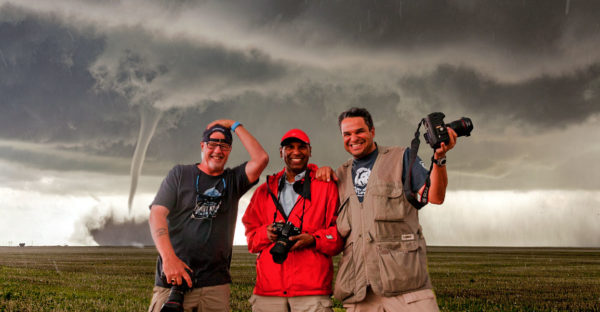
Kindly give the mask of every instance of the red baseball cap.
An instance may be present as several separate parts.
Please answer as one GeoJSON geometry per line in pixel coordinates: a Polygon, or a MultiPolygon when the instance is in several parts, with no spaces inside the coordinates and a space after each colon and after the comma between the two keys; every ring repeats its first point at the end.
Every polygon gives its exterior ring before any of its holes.
{"type": "Polygon", "coordinates": [[[310,145],[310,141],[308,136],[306,133],[299,129],[292,129],[287,132],[284,135],[281,140],[281,146],[285,146],[288,143],[293,140],[299,141],[304,143],[310,145]]]}

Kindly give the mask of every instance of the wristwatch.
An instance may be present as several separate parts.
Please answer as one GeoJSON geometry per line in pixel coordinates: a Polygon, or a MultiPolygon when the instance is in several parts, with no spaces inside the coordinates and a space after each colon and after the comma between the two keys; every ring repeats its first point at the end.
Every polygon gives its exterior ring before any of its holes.
{"type": "Polygon", "coordinates": [[[439,166],[445,166],[446,162],[446,158],[444,155],[444,157],[437,159],[436,160],[433,156],[432,158],[432,162],[439,166]]]}

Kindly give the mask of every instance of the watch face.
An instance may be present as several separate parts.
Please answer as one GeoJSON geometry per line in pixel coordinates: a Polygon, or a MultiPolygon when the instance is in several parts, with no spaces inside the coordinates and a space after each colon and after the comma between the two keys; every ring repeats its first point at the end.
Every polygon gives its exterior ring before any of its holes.
{"type": "Polygon", "coordinates": [[[437,165],[438,164],[440,166],[442,166],[446,164],[446,158],[444,157],[439,159],[438,159],[435,161],[437,165]]]}

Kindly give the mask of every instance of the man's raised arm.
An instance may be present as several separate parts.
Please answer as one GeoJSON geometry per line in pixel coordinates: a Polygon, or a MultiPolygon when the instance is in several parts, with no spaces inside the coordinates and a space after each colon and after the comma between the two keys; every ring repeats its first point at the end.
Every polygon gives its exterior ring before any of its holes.
{"type": "MultiPolygon", "coordinates": [[[[430,177],[431,181],[431,185],[429,193],[428,202],[435,204],[443,204],[445,197],[446,189],[448,182],[446,167],[445,165],[438,165],[434,163],[432,171],[430,177]]],[[[436,149],[434,157],[437,160],[445,158],[446,152],[453,148],[456,144],[457,136],[456,132],[452,129],[448,127],[448,131],[450,140],[448,145],[442,143],[440,148],[436,149]]],[[[419,193],[422,194],[424,186],[420,189],[419,193]]]]}
{"type": "Polygon", "coordinates": [[[210,123],[207,127],[207,129],[217,124],[230,129],[237,134],[240,140],[249,154],[250,155],[250,159],[246,165],[245,170],[247,176],[250,183],[256,182],[260,176],[260,175],[267,165],[269,160],[269,156],[253,135],[238,122],[231,120],[221,119],[223,120],[216,120],[210,123]]]}

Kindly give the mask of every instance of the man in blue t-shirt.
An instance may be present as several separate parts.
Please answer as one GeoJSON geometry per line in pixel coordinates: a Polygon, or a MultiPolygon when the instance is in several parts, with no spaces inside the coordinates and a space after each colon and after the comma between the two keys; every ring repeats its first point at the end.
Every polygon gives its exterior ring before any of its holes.
{"type": "Polygon", "coordinates": [[[164,180],[150,208],[149,222],[152,236],[159,254],[156,271],[155,285],[149,311],[159,311],[169,296],[170,286],[186,284],[192,290],[185,292],[183,304],[184,310],[205,311],[230,311],[229,304],[231,278],[229,272],[237,213],[238,201],[243,194],[258,182],[259,176],[268,163],[268,155],[256,139],[238,122],[231,120],[218,120],[209,124],[204,132],[201,144],[202,154],[201,163],[175,166],[164,180]],[[225,167],[232,148],[232,131],[236,133],[250,156],[250,160],[232,169],[225,167]]]}

